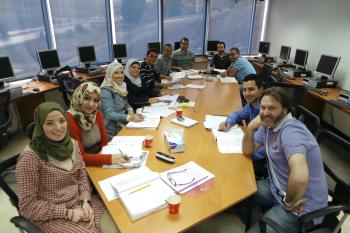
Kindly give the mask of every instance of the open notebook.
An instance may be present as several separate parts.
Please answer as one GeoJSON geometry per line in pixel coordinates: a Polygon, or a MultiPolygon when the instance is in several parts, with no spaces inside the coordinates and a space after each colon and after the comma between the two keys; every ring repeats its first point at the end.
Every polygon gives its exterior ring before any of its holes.
{"type": "Polygon", "coordinates": [[[152,172],[148,167],[141,167],[141,168],[132,170],[116,176],[109,178],[109,181],[113,188],[119,195],[121,201],[123,205],[127,211],[132,220],[136,220],[141,218],[151,213],[163,208],[167,206],[166,199],[175,192],[165,183],[160,178],[160,174],[156,172],[152,172]]]}

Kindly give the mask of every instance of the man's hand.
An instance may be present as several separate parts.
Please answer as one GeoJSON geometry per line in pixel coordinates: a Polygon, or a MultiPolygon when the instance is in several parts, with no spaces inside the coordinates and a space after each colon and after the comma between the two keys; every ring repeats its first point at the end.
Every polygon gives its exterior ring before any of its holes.
{"type": "Polygon", "coordinates": [[[286,206],[285,207],[286,210],[291,212],[293,213],[300,214],[304,209],[304,205],[308,200],[307,198],[303,197],[304,198],[299,199],[295,204],[290,207],[286,206]]]}
{"type": "Polygon", "coordinates": [[[219,125],[219,130],[222,131],[227,132],[230,128],[231,127],[229,123],[225,121],[226,122],[221,122],[219,125]]]}
{"type": "Polygon", "coordinates": [[[262,124],[261,120],[260,115],[257,115],[248,125],[247,127],[251,128],[249,129],[255,130],[261,126],[262,124]]]}

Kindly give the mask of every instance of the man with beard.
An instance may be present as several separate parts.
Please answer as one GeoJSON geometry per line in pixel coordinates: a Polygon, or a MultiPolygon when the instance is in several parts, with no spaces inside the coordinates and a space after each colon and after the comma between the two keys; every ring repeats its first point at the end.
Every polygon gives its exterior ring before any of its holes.
{"type": "MultiPolygon", "coordinates": [[[[227,131],[233,126],[237,124],[243,124],[241,123],[247,124],[255,118],[259,114],[260,106],[260,97],[262,93],[263,89],[262,85],[262,81],[258,76],[254,74],[250,74],[244,78],[243,85],[243,96],[247,103],[241,110],[234,112],[229,116],[225,122],[220,123],[219,130],[223,131],[227,131]]],[[[253,154],[254,168],[255,173],[256,177],[267,177],[265,158],[265,150],[263,146],[262,146],[253,154]]]]}
{"type": "Polygon", "coordinates": [[[225,42],[221,41],[217,44],[217,52],[219,52],[215,55],[214,56],[214,67],[218,69],[225,69],[225,70],[229,67],[230,63],[230,61],[229,54],[225,52],[225,42]]]}
{"type": "MultiPolygon", "coordinates": [[[[260,113],[247,127],[243,142],[243,151],[244,155],[248,156],[254,153],[256,149],[263,145],[265,146],[268,163],[269,179],[257,181],[257,192],[253,198],[253,205],[259,205],[269,210],[263,215],[273,220],[282,226],[286,232],[297,232],[301,231],[298,217],[308,213],[327,206],[327,201],[328,193],[325,175],[319,146],[313,135],[309,131],[304,124],[292,117],[291,112],[290,101],[287,95],[283,89],[278,87],[273,87],[263,91],[260,103],[260,113]]],[[[248,231],[249,233],[256,232],[260,232],[257,222],[248,231]]],[[[323,220],[319,218],[313,221],[313,224],[318,224],[323,220]]],[[[269,227],[268,232],[273,231],[269,227]]]]}

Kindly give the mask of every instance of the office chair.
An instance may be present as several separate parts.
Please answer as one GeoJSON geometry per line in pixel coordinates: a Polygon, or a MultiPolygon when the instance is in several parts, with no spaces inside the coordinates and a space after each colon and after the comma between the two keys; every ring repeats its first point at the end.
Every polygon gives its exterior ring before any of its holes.
{"type": "Polygon", "coordinates": [[[174,50],[176,50],[180,48],[180,42],[176,41],[178,42],[174,42],[174,50]]]}
{"type": "MultiPolygon", "coordinates": [[[[17,188],[15,184],[14,171],[19,155],[14,156],[0,163],[0,186],[3,190],[8,196],[12,205],[18,210],[18,197],[16,193],[17,192],[17,188]]],[[[21,216],[15,216],[9,220],[18,228],[20,232],[37,233],[42,233],[41,229],[33,224],[28,220],[21,216]]],[[[35,126],[32,122],[27,128],[27,135],[30,139],[35,126]]]]}
{"type": "MultiPolygon", "coordinates": [[[[345,221],[350,212],[350,157],[349,153],[350,149],[350,142],[331,132],[327,131],[321,131],[317,138],[320,146],[324,167],[327,176],[328,188],[328,193],[333,199],[329,202],[329,206],[309,213],[299,218],[302,228],[302,232],[315,232],[319,233],[328,232],[338,232],[345,221]],[[322,223],[313,227],[310,229],[306,229],[305,225],[312,220],[321,216],[325,217],[322,223]],[[340,212],[344,212],[342,218],[338,221],[337,216],[340,212]]],[[[259,220],[260,232],[265,232],[267,225],[274,229],[277,233],[284,232],[280,225],[268,218],[264,217],[259,220]]]]}
{"type": "Polygon", "coordinates": [[[300,85],[293,84],[282,82],[271,82],[271,87],[280,87],[287,91],[288,94],[292,102],[292,107],[294,108],[298,105],[302,105],[304,101],[304,99],[307,93],[307,89],[304,86],[300,85]]]}
{"type": "Polygon", "coordinates": [[[149,42],[148,45],[148,50],[150,49],[154,49],[159,53],[161,53],[161,47],[160,42],[149,42]]]}
{"type": "Polygon", "coordinates": [[[309,130],[313,135],[316,135],[320,125],[320,121],[319,117],[301,105],[297,105],[295,109],[295,115],[294,113],[295,118],[304,123],[309,130]]]}
{"type": "Polygon", "coordinates": [[[264,64],[263,68],[262,68],[260,73],[259,75],[263,83],[263,87],[265,88],[269,88],[271,85],[271,84],[274,80],[271,75],[272,73],[273,67],[271,65],[265,64],[264,64]]]}
{"type": "Polygon", "coordinates": [[[77,77],[74,77],[74,75],[70,67],[66,66],[59,69],[55,72],[55,77],[57,80],[59,84],[59,89],[62,93],[65,104],[69,107],[70,105],[71,96],[72,96],[76,87],[80,85],[84,81],[77,77]]]}
{"type": "Polygon", "coordinates": [[[9,135],[8,130],[11,125],[11,114],[9,106],[10,104],[10,94],[9,90],[5,90],[1,92],[0,93],[0,149],[8,145],[8,139],[9,135]]]}

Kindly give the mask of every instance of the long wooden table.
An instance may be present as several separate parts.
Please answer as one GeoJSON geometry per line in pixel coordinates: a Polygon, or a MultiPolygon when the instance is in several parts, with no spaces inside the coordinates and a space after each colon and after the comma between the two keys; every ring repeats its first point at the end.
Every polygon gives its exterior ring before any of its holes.
{"type": "Polygon", "coordinates": [[[201,80],[192,82],[198,84],[205,84],[206,88],[201,90],[185,89],[172,91],[185,96],[191,100],[196,100],[195,108],[185,108],[183,115],[199,121],[199,123],[189,128],[184,128],[184,137],[186,144],[184,153],[176,153],[172,154],[176,159],[176,164],[168,164],[156,159],[154,154],[158,151],[169,152],[164,140],[164,128],[169,127],[181,127],[169,121],[175,117],[175,113],[162,120],[157,130],[138,130],[124,129],[117,135],[144,135],[149,134],[154,135],[154,145],[151,149],[146,165],[153,171],[161,172],[184,164],[189,161],[194,161],[215,175],[214,179],[205,183],[182,196],[179,215],[170,215],[167,208],[160,210],[134,222],[130,218],[118,199],[108,202],[98,184],[99,181],[126,171],[119,169],[105,169],[98,167],[87,167],[89,176],[118,227],[121,232],[150,232],[154,233],[181,232],[232,206],[256,192],[256,184],[251,159],[245,157],[241,154],[220,154],[212,133],[204,128],[203,123],[206,114],[227,115],[241,107],[241,102],[237,84],[225,84],[201,80]]]}

